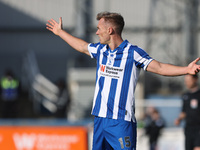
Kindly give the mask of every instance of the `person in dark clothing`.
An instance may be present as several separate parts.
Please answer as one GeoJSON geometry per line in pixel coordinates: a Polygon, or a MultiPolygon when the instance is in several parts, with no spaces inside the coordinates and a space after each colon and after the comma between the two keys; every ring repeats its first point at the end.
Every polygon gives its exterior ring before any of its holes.
{"type": "Polygon", "coordinates": [[[17,110],[17,103],[19,95],[19,82],[14,76],[13,72],[9,69],[8,68],[5,72],[4,76],[0,79],[1,94],[2,104],[1,108],[2,110],[2,117],[5,118],[16,118],[17,110]]]}
{"type": "Polygon", "coordinates": [[[185,149],[188,150],[200,150],[200,90],[198,84],[198,76],[196,75],[186,75],[185,78],[185,84],[188,90],[186,93],[184,93],[182,97],[183,101],[182,111],[179,115],[179,116],[175,121],[175,125],[179,125],[181,121],[185,119],[185,149]]]}
{"type": "Polygon", "coordinates": [[[145,129],[146,133],[149,138],[149,140],[150,150],[156,150],[157,146],[158,139],[160,135],[161,131],[161,129],[165,126],[165,122],[164,121],[161,117],[158,111],[159,110],[154,109],[152,113],[150,114],[150,118],[151,118],[149,122],[146,126],[145,129]]]}

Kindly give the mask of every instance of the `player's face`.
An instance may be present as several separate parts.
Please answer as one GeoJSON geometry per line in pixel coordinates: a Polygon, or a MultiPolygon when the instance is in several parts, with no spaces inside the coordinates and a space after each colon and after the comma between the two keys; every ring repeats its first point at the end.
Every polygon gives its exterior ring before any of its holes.
{"type": "Polygon", "coordinates": [[[108,28],[109,28],[107,23],[105,22],[104,18],[101,18],[98,23],[97,28],[97,32],[95,33],[99,36],[99,40],[101,44],[109,44],[110,38],[110,36],[108,28]]]}
{"type": "Polygon", "coordinates": [[[197,84],[197,80],[191,75],[186,75],[185,78],[185,84],[188,89],[194,88],[197,84]]]}

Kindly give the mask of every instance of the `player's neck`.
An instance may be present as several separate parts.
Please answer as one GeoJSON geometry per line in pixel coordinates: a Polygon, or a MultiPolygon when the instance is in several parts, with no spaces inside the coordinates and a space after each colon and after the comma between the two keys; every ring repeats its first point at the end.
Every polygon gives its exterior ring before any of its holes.
{"type": "Polygon", "coordinates": [[[117,48],[123,41],[124,40],[120,37],[114,37],[116,38],[112,38],[110,43],[109,44],[110,49],[113,50],[117,48]]]}
{"type": "Polygon", "coordinates": [[[194,93],[199,90],[199,87],[197,86],[194,87],[189,90],[191,93],[194,93]]]}

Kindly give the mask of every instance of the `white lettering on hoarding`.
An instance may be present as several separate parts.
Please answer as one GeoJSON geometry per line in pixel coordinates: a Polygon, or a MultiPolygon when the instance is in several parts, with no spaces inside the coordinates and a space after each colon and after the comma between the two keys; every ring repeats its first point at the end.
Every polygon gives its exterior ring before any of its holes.
{"type": "Polygon", "coordinates": [[[16,133],[13,135],[13,139],[17,150],[33,150],[34,148],[38,150],[70,150],[70,145],[73,144],[78,143],[80,139],[79,138],[78,136],[74,135],[65,135],[47,134],[25,134],[27,133],[20,134],[16,133]]]}
{"type": "Polygon", "coordinates": [[[26,134],[26,133],[19,135],[21,134],[16,133],[13,135],[13,139],[16,147],[18,149],[16,150],[21,150],[25,149],[32,150],[34,147],[36,140],[37,136],[36,138],[36,134],[26,134]]]}

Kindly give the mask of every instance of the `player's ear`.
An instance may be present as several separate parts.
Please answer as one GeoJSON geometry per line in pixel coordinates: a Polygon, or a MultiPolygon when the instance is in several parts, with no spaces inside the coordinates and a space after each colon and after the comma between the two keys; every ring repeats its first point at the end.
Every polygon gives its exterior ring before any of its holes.
{"type": "Polygon", "coordinates": [[[109,27],[108,30],[109,35],[113,34],[114,33],[114,29],[111,27],[109,27]]]}

